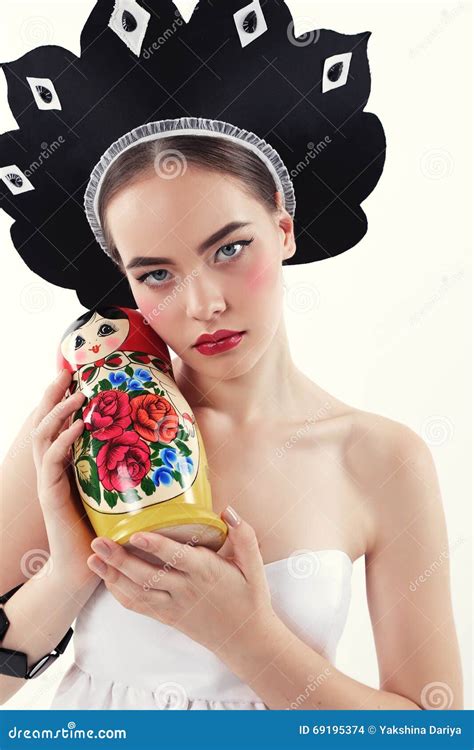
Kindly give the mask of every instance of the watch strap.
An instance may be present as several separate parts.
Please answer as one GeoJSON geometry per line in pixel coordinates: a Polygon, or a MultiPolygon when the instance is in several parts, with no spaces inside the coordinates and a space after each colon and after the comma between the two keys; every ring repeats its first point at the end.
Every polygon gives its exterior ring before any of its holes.
{"type": "MultiPolygon", "coordinates": [[[[28,669],[28,657],[26,653],[6,648],[0,648],[0,674],[27,679],[36,677],[43,673],[65,650],[74,632],[71,626],[59,643],[50,653],[46,654],[28,669]]],[[[2,606],[0,606],[0,642],[2,641],[9,627],[10,622],[2,606]]],[[[0,596],[0,605],[7,602],[20,587],[24,585],[24,581],[4,594],[0,596]]]]}

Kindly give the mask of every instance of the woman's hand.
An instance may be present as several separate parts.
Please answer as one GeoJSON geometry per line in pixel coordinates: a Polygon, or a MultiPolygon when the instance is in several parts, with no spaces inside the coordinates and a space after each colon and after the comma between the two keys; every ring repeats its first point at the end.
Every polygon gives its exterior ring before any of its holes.
{"type": "Polygon", "coordinates": [[[90,577],[90,570],[85,562],[90,554],[90,544],[95,535],[89,523],[72,476],[67,472],[71,459],[70,453],[73,442],[81,434],[84,427],[83,421],[79,419],[68,425],[69,419],[83,403],[84,395],[80,390],[69,396],[64,395],[70,383],[72,374],[64,370],[47,388],[35,412],[34,429],[32,435],[32,450],[36,469],[38,497],[41,505],[49,544],[50,558],[46,564],[51,566],[51,573],[59,572],[62,577],[71,577],[79,582],[90,577]]]}
{"type": "Polygon", "coordinates": [[[241,633],[247,635],[256,626],[266,626],[275,616],[258,542],[253,528],[243,520],[235,526],[229,525],[233,520],[224,512],[222,516],[229,526],[229,537],[234,552],[231,560],[203,547],[180,543],[154,532],[139,532],[130,537],[131,544],[157,556],[156,565],[145,561],[106,537],[95,538],[91,546],[95,553],[88,560],[89,567],[102,577],[108,589],[123,606],[177,628],[215,653],[238,641],[241,633]]]}

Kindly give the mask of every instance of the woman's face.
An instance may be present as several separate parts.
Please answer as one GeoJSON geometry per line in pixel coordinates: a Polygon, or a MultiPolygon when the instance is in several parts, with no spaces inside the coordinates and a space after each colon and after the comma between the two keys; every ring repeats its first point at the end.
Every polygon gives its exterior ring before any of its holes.
{"type": "Polygon", "coordinates": [[[283,209],[273,214],[244,190],[239,182],[224,175],[189,166],[184,173],[173,179],[164,179],[154,172],[123,189],[113,197],[107,208],[107,220],[138,308],[158,335],[192,368],[219,378],[231,371],[234,378],[254,365],[269,345],[278,327],[282,312],[282,260],[294,254],[293,222],[289,214],[283,209]],[[211,334],[221,329],[245,333],[236,348],[206,356],[195,347],[196,339],[203,333],[211,334]]]}

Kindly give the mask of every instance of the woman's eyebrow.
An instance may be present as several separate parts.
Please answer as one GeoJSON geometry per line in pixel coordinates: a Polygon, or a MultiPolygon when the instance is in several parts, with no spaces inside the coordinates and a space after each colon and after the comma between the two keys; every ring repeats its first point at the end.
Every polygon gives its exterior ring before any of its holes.
{"type": "MultiPolygon", "coordinates": [[[[251,222],[244,222],[234,221],[227,224],[215,232],[198,246],[197,251],[201,256],[207,249],[238,229],[248,226],[251,222]]],[[[128,270],[141,267],[165,263],[171,265],[175,265],[175,261],[169,258],[154,256],[136,256],[127,264],[126,269],[128,270]]]]}

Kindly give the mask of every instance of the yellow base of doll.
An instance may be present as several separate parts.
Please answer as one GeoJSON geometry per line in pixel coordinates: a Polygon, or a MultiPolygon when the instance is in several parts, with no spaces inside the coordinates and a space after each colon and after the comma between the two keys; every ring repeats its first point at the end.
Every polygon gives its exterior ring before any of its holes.
{"type": "Polygon", "coordinates": [[[86,512],[97,536],[105,536],[125,546],[133,534],[140,531],[156,531],[182,543],[189,543],[205,546],[216,551],[224,544],[228,531],[227,526],[212,509],[211,489],[207,476],[207,459],[201,435],[196,425],[201,460],[198,473],[190,491],[186,491],[170,500],[150,505],[128,513],[101,513],[92,508],[88,502],[84,502],[86,512]]]}
{"type": "Polygon", "coordinates": [[[189,542],[208,547],[216,551],[224,544],[227,534],[227,525],[213,512],[201,507],[186,503],[160,503],[140,510],[135,513],[128,513],[122,519],[115,515],[110,515],[94,513],[93,520],[93,525],[98,536],[106,536],[121,544],[126,544],[134,533],[141,531],[156,531],[183,543],[189,542]]]}

